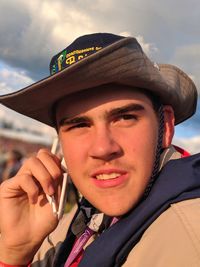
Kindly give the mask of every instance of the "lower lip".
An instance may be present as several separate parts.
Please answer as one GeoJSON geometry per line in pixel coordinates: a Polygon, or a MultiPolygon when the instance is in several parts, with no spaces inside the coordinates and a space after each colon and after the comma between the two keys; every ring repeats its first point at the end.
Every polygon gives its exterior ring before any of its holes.
{"type": "Polygon", "coordinates": [[[128,177],[128,175],[126,174],[124,174],[117,177],[117,178],[105,180],[100,180],[93,178],[93,181],[96,186],[100,188],[109,188],[116,187],[120,186],[124,184],[128,177]]]}

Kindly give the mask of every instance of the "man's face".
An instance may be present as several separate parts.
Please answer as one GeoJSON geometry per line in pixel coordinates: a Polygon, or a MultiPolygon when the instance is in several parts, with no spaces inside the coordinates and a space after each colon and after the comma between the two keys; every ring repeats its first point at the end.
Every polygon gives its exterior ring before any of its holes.
{"type": "Polygon", "coordinates": [[[124,214],[134,207],[142,196],[150,178],[154,164],[158,133],[158,120],[151,102],[148,97],[141,93],[128,87],[120,86],[116,85],[99,89],[94,89],[92,94],[86,91],[79,94],[75,94],[59,102],[57,109],[57,121],[62,149],[69,173],[75,185],[82,195],[92,204],[101,211],[111,216],[119,216],[124,214]]]}

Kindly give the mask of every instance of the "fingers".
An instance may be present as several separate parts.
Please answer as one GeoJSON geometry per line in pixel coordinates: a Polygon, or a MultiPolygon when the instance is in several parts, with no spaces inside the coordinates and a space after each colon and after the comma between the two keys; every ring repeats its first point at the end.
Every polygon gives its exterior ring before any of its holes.
{"type": "Polygon", "coordinates": [[[37,188],[41,189],[46,193],[44,194],[52,195],[54,194],[62,178],[62,173],[60,160],[54,155],[49,152],[49,151],[45,149],[41,149],[36,156],[37,157],[32,157],[25,161],[24,164],[19,171],[17,175],[19,179],[24,180],[23,182],[27,185],[29,183],[28,180],[32,180],[31,185],[30,185],[34,193],[29,191],[27,187],[27,186],[26,187],[26,191],[31,199],[34,199],[35,195],[37,195],[37,194],[34,190],[36,184],[37,188]]]}
{"type": "Polygon", "coordinates": [[[1,198],[18,198],[22,197],[23,199],[24,191],[27,195],[30,203],[33,204],[37,202],[37,200],[39,193],[40,190],[38,185],[37,184],[35,179],[31,176],[27,174],[22,174],[24,175],[18,175],[12,178],[5,181],[1,184],[0,191],[1,198]]]}
{"type": "Polygon", "coordinates": [[[37,155],[26,160],[17,174],[12,178],[7,180],[0,185],[0,230],[1,234],[4,238],[4,248],[7,249],[19,247],[24,249],[20,249],[23,255],[38,248],[45,236],[55,229],[59,219],[53,214],[52,209],[47,199],[46,194],[53,195],[54,193],[56,205],[58,206],[59,194],[59,186],[62,181],[62,173],[60,161],[58,158],[46,150],[40,150],[37,155]]]}

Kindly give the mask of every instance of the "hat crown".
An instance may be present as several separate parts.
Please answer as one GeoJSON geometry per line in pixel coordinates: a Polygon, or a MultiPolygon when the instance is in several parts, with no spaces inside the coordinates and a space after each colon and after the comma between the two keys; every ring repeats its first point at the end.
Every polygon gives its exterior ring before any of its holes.
{"type": "Polygon", "coordinates": [[[140,89],[145,89],[158,96],[161,103],[173,106],[175,117],[175,125],[189,118],[195,113],[197,102],[197,91],[196,87],[188,75],[178,68],[174,66],[166,64],[158,64],[157,68],[143,51],[140,45],[134,37],[125,37],[108,33],[97,33],[82,36],[78,38],[70,45],[62,51],[53,57],[50,66],[52,75],[32,85],[7,95],[0,96],[0,103],[25,115],[52,126],[55,126],[54,114],[55,110],[55,103],[64,97],[78,92],[107,84],[118,84],[140,89]]]}
{"type": "Polygon", "coordinates": [[[90,34],[82,36],[78,38],[72,43],[67,47],[53,57],[50,63],[50,74],[52,75],[68,67],[86,57],[90,55],[95,53],[105,47],[121,39],[125,38],[125,37],[113,34],[107,33],[93,33],[95,34],[90,34]]]}

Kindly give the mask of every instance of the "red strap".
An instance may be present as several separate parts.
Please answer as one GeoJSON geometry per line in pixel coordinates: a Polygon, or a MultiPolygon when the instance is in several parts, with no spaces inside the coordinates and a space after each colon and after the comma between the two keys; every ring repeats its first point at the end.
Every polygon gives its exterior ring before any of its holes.
{"type": "Polygon", "coordinates": [[[180,154],[181,152],[181,156],[182,158],[190,156],[191,154],[187,151],[179,147],[174,145],[174,147],[180,154]]]}

